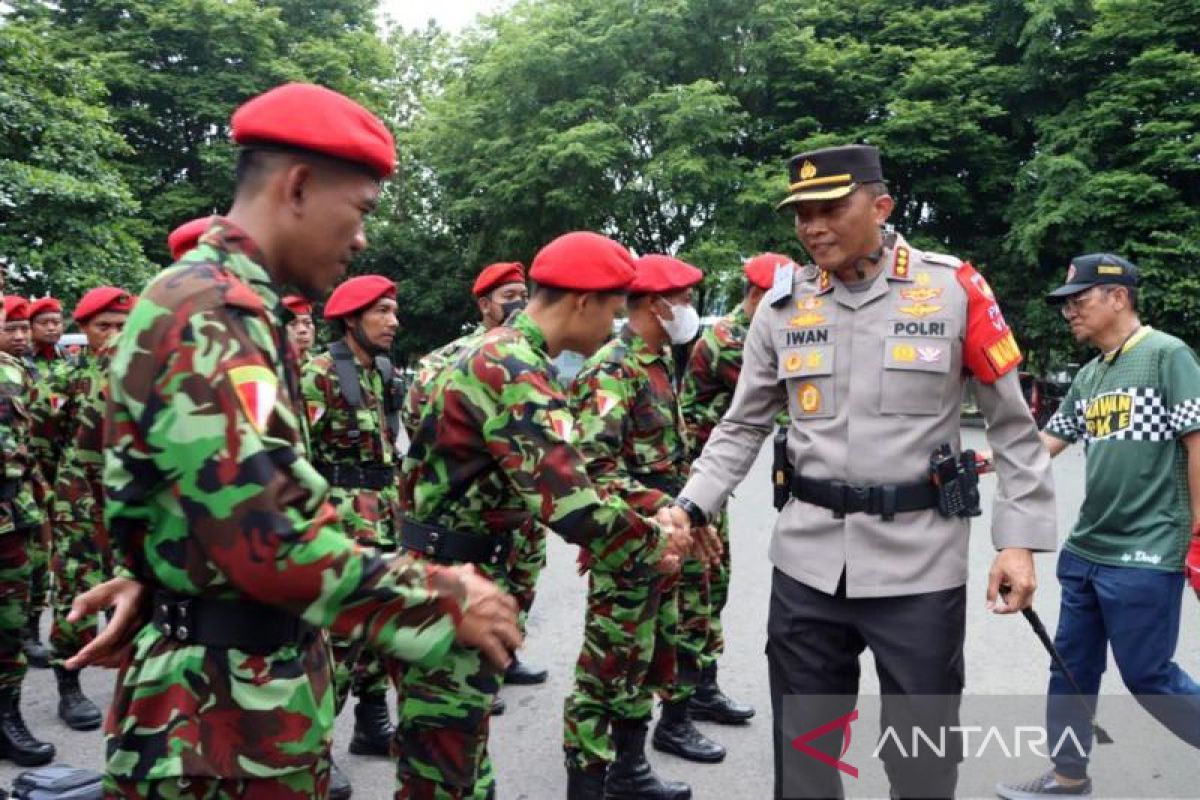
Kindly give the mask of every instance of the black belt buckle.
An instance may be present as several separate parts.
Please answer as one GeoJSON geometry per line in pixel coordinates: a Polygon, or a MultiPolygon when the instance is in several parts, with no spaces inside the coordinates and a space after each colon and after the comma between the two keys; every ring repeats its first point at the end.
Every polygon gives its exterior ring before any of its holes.
{"type": "Polygon", "coordinates": [[[840,508],[833,508],[835,519],[843,519],[847,513],[855,513],[868,510],[870,497],[870,487],[839,481],[834,481],[833,486],[836,491],[840,508]]]}

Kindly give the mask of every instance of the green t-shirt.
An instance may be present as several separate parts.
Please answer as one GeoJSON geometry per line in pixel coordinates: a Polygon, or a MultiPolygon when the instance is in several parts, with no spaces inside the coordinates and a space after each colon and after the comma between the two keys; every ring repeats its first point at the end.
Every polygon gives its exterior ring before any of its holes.
{"type": "Polygon", "coordinates": [[[1086,475],[1085,496],[1078,520],[1064,547],[1095,563],[1173,571],[1182,569],[1192,523],[1187,480],[1186,454],[1180,438],[1200,428],[1200,361],[1191,349],[1177,338],[1144,326],[1115,354],[1098,356],[1080,370],[1055,416],[1046,425],[1045,432],[1070,443],[1082,439],[1086,448],[1086,475]]]}

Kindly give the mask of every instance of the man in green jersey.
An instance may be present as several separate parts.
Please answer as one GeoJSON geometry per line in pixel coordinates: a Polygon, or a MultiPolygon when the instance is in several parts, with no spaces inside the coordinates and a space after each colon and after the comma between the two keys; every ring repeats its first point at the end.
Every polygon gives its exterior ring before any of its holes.
{"type": "MultiPolygon", "coordinates": [[[[1077,523],[1063,547],[1057,570],[1063,594],[1055,644],[1090,703],[1095,704],[1109,646],[1128,690],[1167,728],[1193,746],[1200,747],[1200,686],[1174,662],[1186,572],[1200,592],[1200,369],[1196,354],[1181,340],[1139,322],[1136,266],[1111,254],[1092,254],[1072,260],[1065,285],[1050,294],[1047,301],[1060,307],[1076,339],[1102,351],[1080,370],[1055,416],[1047,424],[1041,436],[1053,456],[1080,439],[1087,449],[1085,497],[1077,523]]],[[[1028,782],[999,785],[998,794],[1010,800],[1056,796],[1089,796],[1092,787],[1087,771],[1091,737],[1090,724],[1063,671],[1053,666],[1049,685],[1048,740],[1059,742],[1069,727],[1083,747],[1057,747],[1051,771],[1028,782]]]]}

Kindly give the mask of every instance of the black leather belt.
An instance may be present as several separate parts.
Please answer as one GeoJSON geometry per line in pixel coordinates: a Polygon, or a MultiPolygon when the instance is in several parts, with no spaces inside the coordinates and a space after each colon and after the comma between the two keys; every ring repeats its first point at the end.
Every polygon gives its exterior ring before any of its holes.
{"type": "Polygon", "coordinates": [[[862,485],[836,480],[820,480],[798,476],[793,479],[791,489],[793,496],[802,501],[832,510],[836,519],[848,514],[863,513],[878,515],[889,521],[897,513],[937,508],[937,489],[930,481],[902,484],[862,485]]]}
{"type": "Polygon", "coordinates": [[[401,524],[401,547],[438,561],[489,564],[500,564],[506,562],[512,543],[511,536],[468,534],[440,526],[415,521],[405,518],[401,524]]]}
{"type": "Polygon", "coordinates": [[[333,487],[381,490],[393,485],[398,485],[398,474],[393,466],[380,464],[366,465],[319,463],[315,467],[333,487]]]}
{"type": "Polygon", "coordinates": [[[152,624],[167,638],[185,644],[195,644],[220,648],[232,648],[254,653],[269,652],[287,645],[302,645],[318,630],[301,619],[281,609],[252,601],[182,595],[164,590],[155,590],[152,624]]]}

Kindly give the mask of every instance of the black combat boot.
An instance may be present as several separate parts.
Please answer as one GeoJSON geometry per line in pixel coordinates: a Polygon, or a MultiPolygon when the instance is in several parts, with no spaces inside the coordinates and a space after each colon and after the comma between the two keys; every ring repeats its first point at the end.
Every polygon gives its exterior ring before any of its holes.
{"type": "Polygon", "coordinates": [[[749,721],[756,713],[752,706],[739,703],[724,695],[717,682],[717,665],[704,668],[701,674],[701,679],[689,703],[689,712],[693,720],[714,722],[725,725],[741,725],[749,721]]]}
{"type": "Polygon", "coordinates": [[[645,756],[644,749],[648,723],[638,720],[620,720],[613,723],[613,735],[616,757],[606,773],[604,800],[690,800],[692,796],[691,788],[683,782],[664,781],[655,774],[645,756]]]}
{"type": "Polygon", "coordinates": [[[88,731],[98,729],[102,722],[102,714],[95,704],[82,693],[78,670],[68,670],[57,665],[54,669],[57,680],[59,695],[58,715],[69,728],[79,731],[88,731]]]}
{"type": "Polygon", "coordinates": [[[328,800],[350,800],[352,793],[352,787],[350,781],[338,767],[336,763],[331,758],[330,767],[330,782],[328,796],[328,800]]]}
{"type": "Polygon", "coordinates": [[[50,664],[50,653],[47,647],[42,644],[40,638],[38,617],[33,616],[28,619],[21,636],[22,647],[29,665],[38,668],[47,668],[50,664]]]}
{"type": "Polygon", "coordinates": [[[54,745],[39,740],[29,731],[20,711],[20,687],[0,689],[0,758],[9,760],[20,766],[30,767],[43,765],[52,761],[56,753],[54,745]]]}
{"type": "Polygon", "coordinates": [[[389,756],[391,741],[395,733],[395,729],[390,720],[386,693],[377,693],[360,697],[354,709],[355,721],[353,736],[349,745],[349,751],[356,755],[389,756]]]}
{"type": "Polygon", "coordinates": [[[673,754],[690,761],[705,763],[717,763],[723,761],[727,753],[724,747],[703,735],[694,725],[689,714],[687,700],[670,702],[664,701],[662,705],[662,715],[655,728],[653,739],[653,746],[660,751],[673,754]]]}
{"type": "Polygon", "coordinates": [[[605,800],[605,779],[606,771],[602,769],[583,769],[569,765],[567,766],[568,780],[567,800],[605,800]]]}
{"type": "Polygon", "coordinates": [[[505,674],[504,683],[514,685],[536,685],[544,683],[548,678],[548,670],[542,667],[531,665],[522,661],[514,655],[512,661],[505,674]]]}

